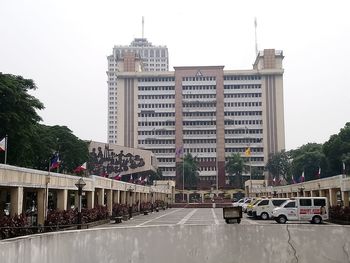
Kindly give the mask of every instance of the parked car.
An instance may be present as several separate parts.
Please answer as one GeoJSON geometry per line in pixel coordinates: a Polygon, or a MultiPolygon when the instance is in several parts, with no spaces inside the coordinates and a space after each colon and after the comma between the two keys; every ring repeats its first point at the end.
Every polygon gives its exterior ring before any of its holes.
{"type": "Polygon", "coordinates": [[[285,202],[279,207],[273,209],[272,216],[278,223],[285,223],[290,220],[291,221],[309,221],[312,223],[320,224],[324,220],[328,220],[329,216],[328,201],[326,197],[300,197],[298,198],[294,198],[289,200],[285,202]]]}
{"type": "Polygon", "coordinates": [[[259,202],[255,203],[255,204],[251,210],[251,216],[256,217],[258,217],[264,220],[266,220],[272,217],[272,212],[274,208],[278,207],[284,203],[286,201],[290,199],[286,198],[265,198],[263,199],[257,201],[259,202]]]}

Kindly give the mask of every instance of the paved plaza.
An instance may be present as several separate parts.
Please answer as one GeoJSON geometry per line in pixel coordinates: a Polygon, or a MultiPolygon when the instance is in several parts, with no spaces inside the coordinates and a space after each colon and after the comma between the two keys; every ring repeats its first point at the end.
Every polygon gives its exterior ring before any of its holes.
{"type": "MultiPolygon", "coordinates": [[[[223,209],[221,208],[171,208],[173,209],[161,210],[158,212],[154,212],[147,215],[140,215],[136,216],[130,220],[124,221],[120,224],[107,224],[98,226],[95,228],[106,227],[140,227],[144,226],[175,225],[216,225],[227,224],[223,218],[223,209]]],[[[280,225],[273,220],[264,220],[249,218],[245,213],[240,224],[243,225],[269,224],[273,224],[280,225]]],[[[311,224],[308,222],[297,222],[287,222],[287,224],[311,224]]],[[[326,222],[325,224],[330,224],[326,222]]]]}

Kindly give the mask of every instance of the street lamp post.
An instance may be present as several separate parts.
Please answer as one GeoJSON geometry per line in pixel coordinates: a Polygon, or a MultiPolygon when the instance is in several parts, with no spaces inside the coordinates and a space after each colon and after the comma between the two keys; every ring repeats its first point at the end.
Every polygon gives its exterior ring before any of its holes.
{"type": "Polygon", "coordinates": [[[78,211],[78,229],[81,229],[82,219],[81,213],[82,203],[82,190],[85,186],[86,184],[82,177],[76,183],[75,185],[78,189],[79,202],[78,211]]]}

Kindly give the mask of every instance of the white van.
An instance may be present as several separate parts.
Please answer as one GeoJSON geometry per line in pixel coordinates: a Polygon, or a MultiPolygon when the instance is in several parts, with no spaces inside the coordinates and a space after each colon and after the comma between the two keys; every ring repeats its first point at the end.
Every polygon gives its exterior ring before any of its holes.
{"type": "Polygon", "coordinates": [[[309,221],[312,223],[320,224],[324,220],[329,220],[328,206],[328,202],[326,197],[300,197],[298,198],[294,198],[289,200],[284,203],[279,207],[273,209],[272,216],[278,223],[286,223],[287,220],[294,221],[309,221]]]}
{"type": "Polygon", "coordinates": [[[264,220],[266,220],[272,217],[272,212],[274,208],[278,207],[284,203],[286,201],[290,199],[286,198],[266,198],[261,200],[260,200],[253,206],[252,211],[252,216],[255,217],[259,217],[264,220]]]}

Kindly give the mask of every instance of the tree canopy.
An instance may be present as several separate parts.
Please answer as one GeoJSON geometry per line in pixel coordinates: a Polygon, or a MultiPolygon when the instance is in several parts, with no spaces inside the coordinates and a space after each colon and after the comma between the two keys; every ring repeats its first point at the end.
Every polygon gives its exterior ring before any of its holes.
{"type": "Polygon", "coordinates": [[[37,99],[28,92],[37,88],[33,80],[22,78],[24,77],[0,73],[0,139],[8,135],[8,164],[44,170],[48,170],[49,161],[53,153],[58,151],[60,156],[61,162],[60,170],[64,172],[71,172],[79,165],[87,161],[88,157],[88,148],[87,143],[74,136],[71,130],[64,126],[48,126],[40,124],[41,119],[36,110],[44,109],[44,105],[37,99]]]}
{"type": "Polygon", "coordinates": [[[199,169],[199,165],[196,159],[189,153],[183,157],[183,163],[179,163],[177,167],[178,170],[182,177],[183,171],[184,173],[184,185],[186,189],[196,189],[198,185],[199,179],[199,175],[198,171],[199,169]]]}
{"type": "Polygon", "coordinates": [[[243,188],[243,183],[242,174],[244,167],[244,161],[240,154],[236,153],[234,154],[233,154],[229,157],[225,167],[226,171],[229,175],[230,185],[232,185],[237,188],[243,188]]]}

